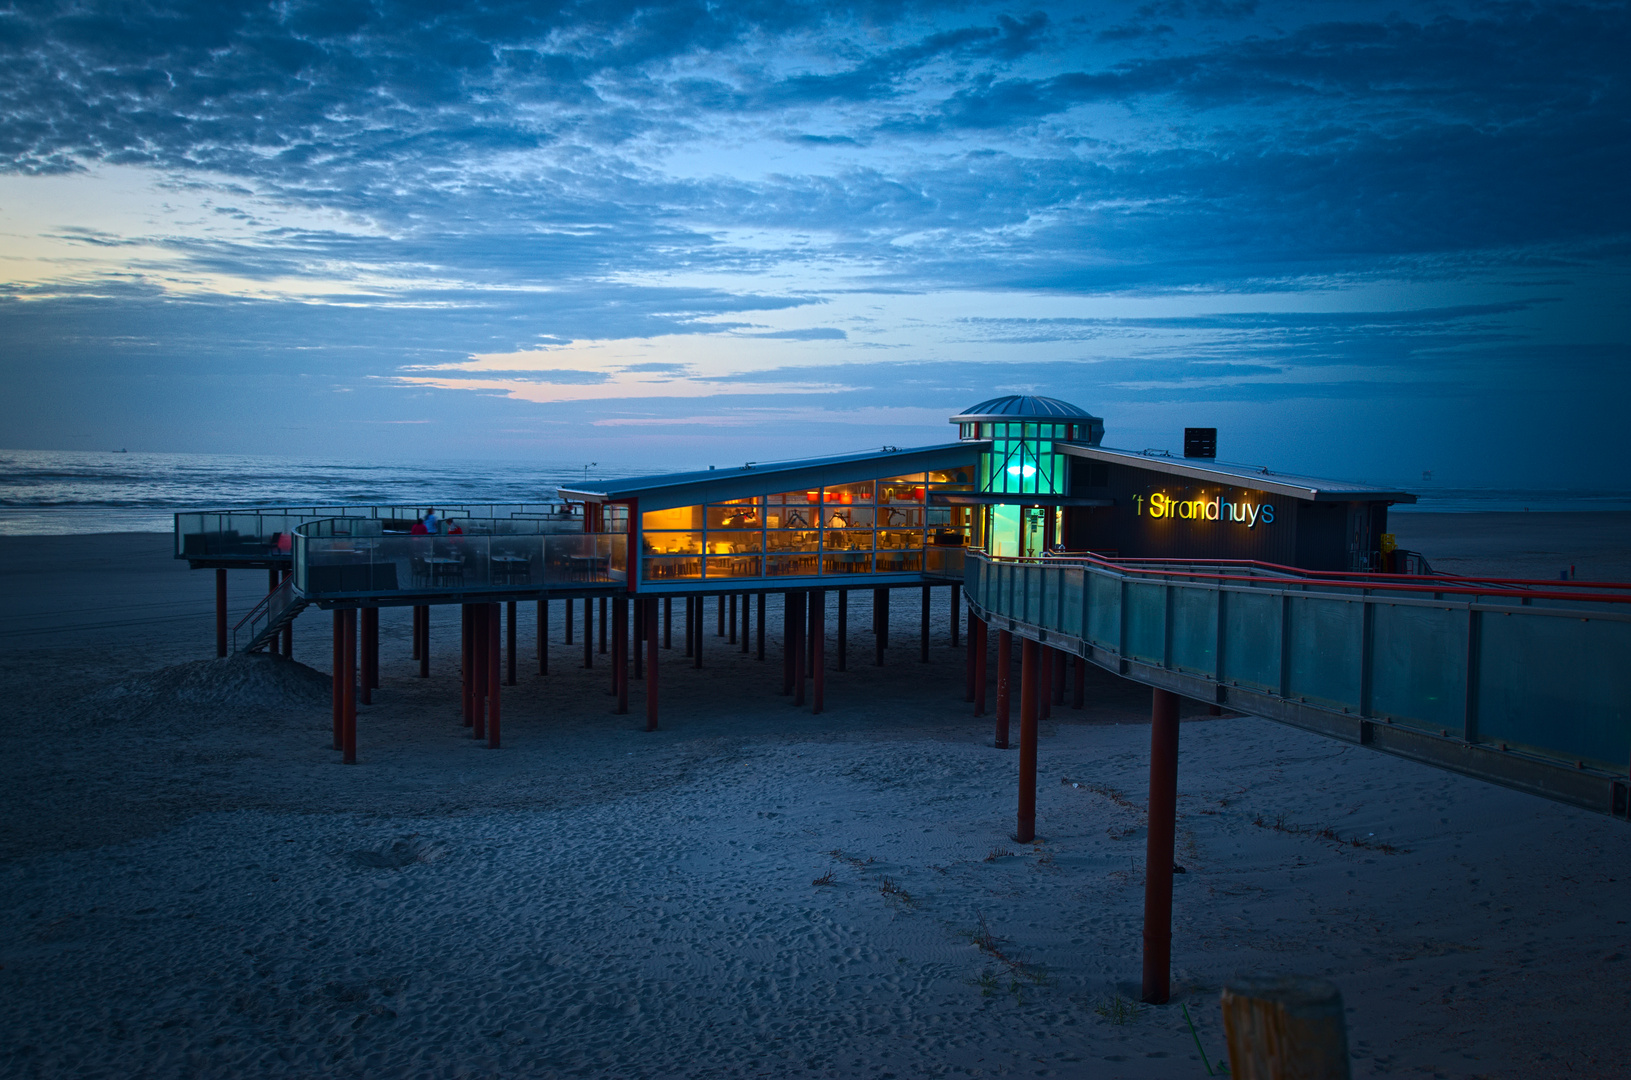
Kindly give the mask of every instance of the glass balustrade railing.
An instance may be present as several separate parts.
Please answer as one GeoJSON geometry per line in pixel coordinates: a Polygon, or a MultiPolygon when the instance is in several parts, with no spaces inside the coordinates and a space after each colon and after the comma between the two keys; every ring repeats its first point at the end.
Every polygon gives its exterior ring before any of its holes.
{"type": "MultiPolygon", "coordinates": [[[[308,523],[330,519],[377,520],[385,533],[407,534],[426,509],[421,505],[338,505],[215,510],[177,513],[174,517],[175,557],[193,560],[249,561],[291,558],[294,530],[308,523]]],[[[540,531],[582,532],[583,519],[561,503],[526,504],[446,504],[436,506],[444,530],[461,521],[526,520],[544,523],[548,528],[540,531]]]]}
{"type": "Polygon", "coordinates": [[[405,535],[387,531],[378,519],[332,518],[304,523],[294,530],[293,561],[295,587],[307,598],[357,597],[417,593],[518,592],[573,585],[626,581],[627,535],[555,531],[551,521],[521,518],[453,520],[461,533],[441,535],[405,535]]]}

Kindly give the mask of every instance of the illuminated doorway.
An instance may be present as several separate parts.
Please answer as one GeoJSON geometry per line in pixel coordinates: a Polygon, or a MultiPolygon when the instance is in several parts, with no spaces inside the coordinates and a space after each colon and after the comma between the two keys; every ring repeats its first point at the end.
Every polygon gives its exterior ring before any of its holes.
{"type": "Polygon", "coordinates": [[[1047,532],[1048,512],[1045,508],[1035,507],[1023,508],[1024,524],[1022,540],[1023,556],[1029,558],[1040,557],[1047,546],[1048,540],[1047,532]]]}
{"type": "Polygon", "coordinates": [[[1021,554],[1021,508],[1013,505],[995,505],[990,507],[989,550],[990,554],[997,557],[1015,557],[1021,554]]]}

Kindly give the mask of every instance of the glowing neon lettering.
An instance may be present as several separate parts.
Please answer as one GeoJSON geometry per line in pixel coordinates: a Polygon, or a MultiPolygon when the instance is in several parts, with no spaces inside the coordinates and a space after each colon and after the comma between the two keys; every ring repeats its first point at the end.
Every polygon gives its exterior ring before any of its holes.
{"type": "MultiPolygon", "coordinates": [[[[1249,530],[1260,524],[1271,524],[1274,520],[1273,504],[1223,501],[1221,497],[1174,500],[1161,491],[1148,495],[1148,511],[1150,517],[1158,519],[1178,518],[1185,520],[1226,521],[1246,524],[1249,530]]],[[[1144,511],[1144,496],[1134,495],[1135,516],[1142,516],[1144,511]]]]}

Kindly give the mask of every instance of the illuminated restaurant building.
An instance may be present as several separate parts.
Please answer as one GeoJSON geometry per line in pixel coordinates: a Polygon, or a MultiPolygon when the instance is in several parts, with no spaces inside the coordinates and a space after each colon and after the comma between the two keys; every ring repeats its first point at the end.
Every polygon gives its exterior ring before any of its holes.
{"type": "Polygon", "coordinates": [[[585,506],[585,531],[627,533],[630,591],[703,592],[913,583],[940,577],[961,577],[961,552],[970,547],[998,557],[1039,557],[1053,551],[1088,551],[1123,559],[1250,559],[1316,570],[1382,569],[1388,504],[1415,501],[1408,493],[1217,462],[1214,429],[1188,429],[1184,455],[1103,447],[1104,421],[1056,398],[1016,395],[984,401],[951,418],[960,438],[945,444],[631,478],[560,491],[561,499],[585,506]]]}

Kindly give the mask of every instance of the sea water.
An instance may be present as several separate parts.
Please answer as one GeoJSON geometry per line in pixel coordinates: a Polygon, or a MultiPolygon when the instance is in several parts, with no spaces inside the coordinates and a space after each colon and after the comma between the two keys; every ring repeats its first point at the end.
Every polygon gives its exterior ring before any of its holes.
{"type": "Polygon", "coordinates": [[[175,511],[257,506],[400,505],[430,506],[464,503],[537,503],[555,500],[557,488],[629,474],[597,467],[486,461],[456,462],[365,463],[255,455],[72,451],[0,451],[0,535],[56,535],[107,532],[172,532],[175,511]]]}
{"type": "MultiPolygon", "coordinates": [[[[632,475],[631,471],[579,465],[497,461],[369,463],[254,455],[76,451],[0,451],[0,535],[54,535],[108,532],[171,532],[176,511],[260,506],[421,505],[472,503],[537,503],[555,500],[558,487],[632,475]]],[[[1631,510],[1631,492],[1452,488],[1427,483],[1385,485],[1418,494],[1418,505],[1394,507],[1398,511],[1535,511],[1631,510]]]]}

